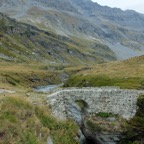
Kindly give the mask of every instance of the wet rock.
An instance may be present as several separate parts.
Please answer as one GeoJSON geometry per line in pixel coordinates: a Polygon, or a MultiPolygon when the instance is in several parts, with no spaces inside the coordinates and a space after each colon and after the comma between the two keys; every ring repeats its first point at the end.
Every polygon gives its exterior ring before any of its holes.
{"type": "Polygon", "coordinates": [[[117,144],[123,137],[124,139],[124,133],[126,129],[123,127],[126,125],[122,124],[126,122],[126,120],[122,118],[117,115],[105,113],[99,113],[93,116],[89,114],[85,115],[85,116],[82,120],[81,130],[86,139],[86,144],[117,144]]]}
{"type": "Polygon", "coordinates": [[[52,138],[49,136],[47,142],[47,144],[53,144],[52,138]]]}
{"type": "Polygon", "coordinates": [[[112,122],[116,121],[116,118],[112,117],[107,118],[108,121],[114,121],[112,122]]]}
{"type": "Polygon", "coordinates": [[[0,89],[0,94],[7,93],[15,93],[15,91],[8,90],[2,89],[0,89]]]}
{"type": "Polygon", "coordinates": [[[86,139],[82,132],[80,131],[81,132],[80,137],[80,144],[86,144],[86,139]]]}
{"type": "Polygon", "coordinates": [[[71,104],[67,107],[68,111],[68,116],[69,118],[73,118],[78,125],[81,125],[82,116],[81,115],[81,111],[79,107],[75,104],[71,104]]]}

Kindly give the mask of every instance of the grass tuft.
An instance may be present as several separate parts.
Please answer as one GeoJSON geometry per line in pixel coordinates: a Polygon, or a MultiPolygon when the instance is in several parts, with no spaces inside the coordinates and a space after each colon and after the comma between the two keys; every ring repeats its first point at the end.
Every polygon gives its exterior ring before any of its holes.
{"type": "Polygon", "coordinates": [[[116,62],[104,64],[97,65],[92,67],[90,67],[84,70],[82,70],[73,75],[65,82],[64,86],[67,87],[92,87],[111,86],[119,86],[120,88],[127,89],[144,89],[144,56],[140,56],[142,57],[137,57],[126,61],[120,62],[116,62]]]}
{"type": "Polygon", "coordinates": [[[77,142],[75,139],[76,135],[78,131],[78,127],[72,121],[68,121],[62,122],[57,120],[53,117],[52,117],[48,108],[38,107],[33,106],[33,105],[23,98],[18,97],[14,96],[5,97],[0,99],[0,143],[3,144],[13,143],[18,144],[45,144],[47,141],[48,136],[51,135],[52,139],[55,144],[71,144],[75,143],[76,144],[77,142]]]}

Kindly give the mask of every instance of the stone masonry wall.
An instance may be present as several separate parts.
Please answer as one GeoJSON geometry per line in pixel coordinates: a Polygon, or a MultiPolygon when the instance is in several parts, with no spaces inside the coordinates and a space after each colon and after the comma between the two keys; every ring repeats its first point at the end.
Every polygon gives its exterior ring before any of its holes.
{"type": "Polygon", "coordinates": [[[144,94],[144,91],[132,90],[124,90],[117,88],[84,88],[80,89],[76,88],[72,88],[68,89],[64,89],[60,90],[59,91],[52,94],[47,97],[47,101],[50,106],[52,110],[52,113],[56,118],[61,119],[66,119],[70,116],[71,108],[72,106],[78,109],[78,107],[75,102],[77,100],[81,100],[85,101],[88,105],[89,107],[88,112],[91,113],[107,112],[115,114],[119,114],[121,116],[126,119],[130,119],[131,118],[135,115],[137,108],[137,100],[139,96],[139,95],[144,94]]]}

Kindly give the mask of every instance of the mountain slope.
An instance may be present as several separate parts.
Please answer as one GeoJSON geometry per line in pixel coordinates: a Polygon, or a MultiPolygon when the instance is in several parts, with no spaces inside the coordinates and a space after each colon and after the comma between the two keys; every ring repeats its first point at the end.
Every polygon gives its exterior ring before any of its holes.
{"type": "Polygon", "coordinates": [[[120,25],[124,25],[129,27],[142,28],[143,30],[144,20],[144,15],[142,14],[140,14],[134,11],[126,10],[128,11],[123,11],[117,8],[112,8],[105,6],[101,6],[97,3],[95,3],[90,0],[28,0],[30,1],[22,0],[2,0],[0,3],[1,10],[4,11],[8,12],[11,11],[19,11],[21,10],[26,12],[26,10],[30,9],[30,8],[35,6],[45,10],[48,8],[52,8],[61,12],[63,12],[67,11],[72,13],[89,17],[95,17],[95,19],[101,18],[105,18],[107,20],[112,21],[120,25]]]}
{"type": "Polygon", "coordinates": [[[144,56],[139,56],[141,57],[136,57],[131,59],[120,62],[113,62],[105,64],[96,65],[92,67],[87,67],[83,70],[73,75],[69,78],[65,84],[65,86],[71,87],[80,86],[80,87],[85,86],[85,87],[92,86],[120,86],[121,88],[128,89],[126,88],[133,89],[144,89],[144,56]]]}
{"type": "Polygon", "coordinates": [[[106,46],[96,42],[78,39],[76,39],[72,37],[67,37],[58,35],[51,32],[40,30],[37,28],[33,26],[31,26],[27,24],[19,23],[14,20],[9,18],[6,16],[0,13],[0,57],[4,59],[10,60],[23,61],[40,61],[50,63],[54,63],[75,64],[82,64],[108,61],[111,60],[115,60],[115,54],[106,46]]]}
{"type": "Polygon", "coordinates": [[[115,52],[117,59],[126,59],[134,56],[138,56],[144,54],[144,44],[143,40],[144,36],[144,27],[143,29],[144,21],[144,15],[138,13],[134,11],[123,11],[119,9],[115,8],[111,8],[94,3],[90,0],[31,0],[27,1],[23,0],[2,0],[0,3],[0,11],[6,13],[12,17],[20,21],[34,25],[40,28],[40,29],[49,30],[55,33],[66,36],[72,36],[83,39],[94,40],[100,41],[102,43],[109,46],[111,50],[115,52]],[[123,58],[123,50],[126,46],[126,52],[123,58]]]}

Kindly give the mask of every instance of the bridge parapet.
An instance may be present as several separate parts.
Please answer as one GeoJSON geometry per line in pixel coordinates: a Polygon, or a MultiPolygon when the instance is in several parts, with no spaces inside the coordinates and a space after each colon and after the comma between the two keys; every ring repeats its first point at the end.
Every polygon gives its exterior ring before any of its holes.
{"type": "Polygon", "coordinates": [[[88,104],[89,108],[89,112],[92,113],[106,112],[120,115],[121,116],[126,119],[130,119],[131,118],[135,115],[137,108],[137,100],[139,96],[139,95],[144,94],[144,92],[142,89],[141,91],[135,90],[124,90],[120,89],[117,87],[108,87],[104,88],[81,88],[83,89],[78,88],[74,88],[62,89],[48,96],[47,99],[48,104],[51,106],[53,115],[58,118],[61,119],[67,119],[67,117],[71,117],[71,109],[74,108],[79,109],[76,104],[76,101],[81,100],[85,101],[88,104]]]}

